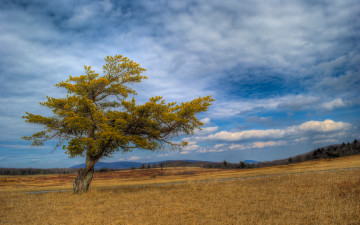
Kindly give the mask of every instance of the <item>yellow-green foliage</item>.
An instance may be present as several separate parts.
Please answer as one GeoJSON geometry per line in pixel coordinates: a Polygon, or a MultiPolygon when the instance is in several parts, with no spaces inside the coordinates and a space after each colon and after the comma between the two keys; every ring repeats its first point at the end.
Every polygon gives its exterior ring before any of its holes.
{"type": "Polygon", "coordinates": [[[138,64],[127,58],[120,55],[106,57],[102,76],[92,70],[90,66],[85,66],[85,74],[77,77],[70,76],[68,80],[60,82],[54,86],[67,89],[68,96],[64,98],[47,97],[47,101],[39,103],[43,106],[50,108],[55,116],[47,117],[29,113],[25,116],[26,122],[43,125],[45,130],[23,138],[32,141],[32,145],[42,145],[46,141],[58,137],[58,146],[62,146],[71,157],[86,155],[97,161],[101,157],[110,155],[113,151],[130,151],[135,148],[147,149],[153,151],[168,146],[173,149],[181,149],[186,143],[180,143],[171,142],[171,138],[181,133],[192,134],[195,128],[201,128],[202,124],[196,117],[198,113],[206,111],[213,100],[211,96],[201,97],[179,105],[175,102],[168,103],[160,96],[153,97],[146,103],[138,106],[134,98],[127,100],[129,94],[137,94],[134,90],[127,85],[139,82],[147,77],[140,74],[146,70],[138,64]]]}

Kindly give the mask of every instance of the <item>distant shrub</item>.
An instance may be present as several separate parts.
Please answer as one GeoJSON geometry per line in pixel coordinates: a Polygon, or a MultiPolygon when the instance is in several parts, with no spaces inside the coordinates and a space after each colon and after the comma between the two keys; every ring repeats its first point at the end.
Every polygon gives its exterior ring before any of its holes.
{"type": "Polygon", "coordinates": [[[223,167],[226,168],[228,167],[228,163],[225,159],[223,162],[223,167]]]}
{"type": "Polygon", "coordinates": [[[246,167],[246,163],[245,163],[242,161],[240,161],[239,166],[240,164],[240,168],[245,168],[246,167]]]}

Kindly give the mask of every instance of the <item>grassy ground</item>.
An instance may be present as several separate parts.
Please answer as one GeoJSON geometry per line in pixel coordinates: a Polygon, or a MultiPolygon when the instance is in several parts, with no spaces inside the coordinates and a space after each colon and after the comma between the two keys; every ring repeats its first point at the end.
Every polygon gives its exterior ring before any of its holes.
{"type": "Polygon", "coordinates": [[[284,166],[249,170],[209,170],[197,168],[168,168],[162,171],[158,170],[135,170],[98,174],[94,181],[92,190],[88,193],[80,196],[67,192],[39,194],[27,194],[27,190],[34,190],[70,188],[71,176],[57,176],[51,175],[19,177],[0,176],[0,224],[360,224],[360,156],[354,156],[333,160],[324,160],[284,166]],[[245,178],[234,180],[217,180],[225,178],[245,178]],[[179,184],[171,184],[179,181],[187,183],[179,184]],[[200,182],[199,180],[210,180],[210,182],[200,182]],[[153,185],[159,182],[166,185],[153,185]],[[108,189],[103,187],[115,187],[108,189]],[[33,185],[28,188],[27,184],[33,185]],[[140,186],[131,186],[135,184],[140,186]]]}

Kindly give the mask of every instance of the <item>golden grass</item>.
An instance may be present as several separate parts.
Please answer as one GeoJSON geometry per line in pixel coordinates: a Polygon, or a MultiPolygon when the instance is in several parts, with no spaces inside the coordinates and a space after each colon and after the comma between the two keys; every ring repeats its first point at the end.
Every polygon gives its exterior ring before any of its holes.
{"type": "MultiPolygon", "coordinates": [[[[190,167],[166,168],[162,170],[158,169],[144,169],[126,170],[102,173],[96,173],[90,188],[113,187],[119,187],[133,185],[137,185],[182,182],[188,182],[202,180],[230,179],[235,178],[253,177],[292,174],[343,169],[360,168],[360,155],[352,156],[335,159],[327,159],[280,166],[250,169],[234,169],[230,170],[216,169],[209,169],[190,167]]],[[[65,175],[39,175],[17,176],[0,176],[0,192],[5,191],[30,191],[53,190],[71,190],[72,186],[72,181],[77,174],[69,174],[65,175]]]]}
{"type": "Polygon", "coordinates": [[[165,175],[150,178],[155,173],[160,174],[161,170],[143,171],[138,172],[139,178],[123,178],[131,173],[135,173],[139,170],[116,172],[125,174],[108,173],[100,174],[95,178],[93,187],[89,193],[80,196],[67,192],[39,194],[27,194],[24,190],[40,190],[46,188],[46,182],[60,184],[50,179],[44,179],[44,185],[35,182],[30,189],[26,189],[20,186],[16,192],[4,184],[8,182],[9,186],[16,185],[25,185],[26,180],[16,184],[15,180],[2,182],[0,194],[0,224],[360,224],[360,157],[356,156],[332,160],[324,160],[284,166],[249,170],[209,170],[194,168],[167,168],[165,175]],[[234,178],[239,177],[244,179],[221,181],[215,180],[221,178],[234,178]],[[170,184],[175,181],[188,181],[183,184],[170,184]],[[120,186],[115,188],[101,189],[107,186],[120,186]],[[165,183],[165,185],[151,185],[156,183],[165,183]],[[147,186],[129,186],[134,184],[147,186]]]}

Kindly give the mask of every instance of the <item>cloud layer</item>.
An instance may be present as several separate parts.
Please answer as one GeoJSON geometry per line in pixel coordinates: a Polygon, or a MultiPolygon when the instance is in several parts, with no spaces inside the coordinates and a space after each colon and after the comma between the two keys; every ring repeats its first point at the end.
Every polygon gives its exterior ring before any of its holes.
{"type": "Polygon", "coordinates": [[[283,129],[277,129],[255,130],[248,130],[239,132],[235,132],[223,131],[203,137],[196,137],[196,140],[203,141],[219,140],[224,141],[239,141],[253,139],[277,139],[296,135],[297,136],[303,135],[314,132],[327,133],[329,132],[349,130],[351,128],[351,124],[342,122],[336,122],[332,120],[327,120],[323,121],[309,121],[296,126],[287,127],[283,129]]]}
{"type": "Polygon", "coordinates": [[[336,122],[330,119],[322,121],[308,121],[296,126],[291,126],[280,129],[247,130],[234,132],[228,131],[221,131],[216,133],[205,135],[198,134],[194,137],[185,139],[184,140],[189,141],[189,146],[185,147],[183,154],[187,154],[191,151],[196,151],[200,153],[215,152],[222,152],[230,150],[243,150],[258,149],[270,147],[285,146],[290,146],[295,143],[297,144],[306,142],[310,140],[314,144],[334,142],[336,143],[337,139],[348,135],[355,129],[351,124],[344,122],[336,122]],[[214,143],[212,144],[208,144],[207,147],[201,147],[200,143],[214,143]]]}
{"type": "MultiPolygon", "coordinates": [[[[160,95],[169,101],[187,101],[199,96],[213,95],[216,101],[207,113],[200,116],[206,128],[196,131],[197,142],[189,146],[180,154],[163,154],[162,157],[204,157],[209,152],[209,160],[216,160],[210,152],[215,155],[228,151],[230,145],[242,144],[248,149],[258,149],[262,146],[273,149],[276,156],[281,157],[276,150],[282,146],[280,138],[290,138],[308,144],[296,149],[303,151],[318,144],[349,140],[360,136],[360,101],[358,88],[360,84],[360,45],[359,41],[360,17],[360,8],[357,0],[309,1],[305,0],[287,1],[234,0],[154,1],[143,0],[137,1],[94,0],[88,1],[46,1],[4,0],[0,6],[0,74],[0,133],[0,143],[9,147],[0,147],[4,157],[8,157],[11,146],[26,144],[20,141],[21,136],[28,135],[40,128],[25,125],[21,117],[25,111],[42,114],[51,113],[37,104],[48,95],[55,97],[64,96],[65,92],[52,86],[72,75],[83,74],[83,65],[91,65],[100,74],[104,56],[122,54],[140,63],[147,71],[149,79],[134,87],[138,92],[137,100],[140,104],[152,96],[160,95]],[[250,143],[230,143],[231,141],[256,140],[250,143]],[[202,151],[202,156],[190,155],[197,151],[202,151]],[[317,133],[307,139],[301,135],[317,133]],[[212,143],[221,141],[229,142],[226,146],[221,143],[212,143]],[[339,137],[331,137],[337,131],[339,137]]],[[[141,152],[127,157],[142,157],[138,160],[147,160],[150,154],[141,152]]],[[[235,154],[221,156],[232,158],[241,157],[235,154]]]]}

